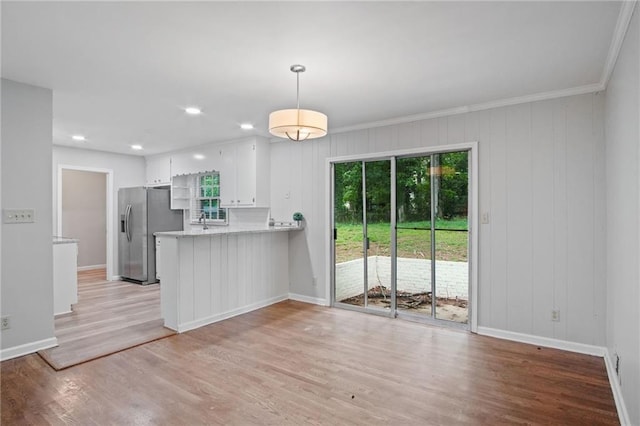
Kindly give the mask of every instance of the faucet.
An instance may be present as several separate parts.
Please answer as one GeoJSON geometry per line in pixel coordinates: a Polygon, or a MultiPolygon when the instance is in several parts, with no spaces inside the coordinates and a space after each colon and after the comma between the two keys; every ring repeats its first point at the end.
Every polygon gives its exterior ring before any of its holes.
{"type": "Polygon", "coordinates": [[[207,224],[206,223],[206,217],[204,211],[199,218],[199,223],[203,223],[203,230],[207,230],[208,228],[207,224]]]}

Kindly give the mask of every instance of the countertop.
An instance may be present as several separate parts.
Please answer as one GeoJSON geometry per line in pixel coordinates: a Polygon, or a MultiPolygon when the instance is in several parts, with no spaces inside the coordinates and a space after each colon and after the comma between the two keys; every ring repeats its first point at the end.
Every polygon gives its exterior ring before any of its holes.
{"type": "Polygon", "coordinates": [[[66,244],[77,243],[80,241],[77,239],[69,238],[65,237],[57,236],[53,236],[53,244],[66,244]]]}
{"type": "Polygon", "coordinates": [[[273,232],[296,231],[304,229],[304,227],[293,226],[257,227],[224,226],[223,226],[211,226],[206,231],[199,228],[186,231],[166,231],[153,233],[155,236],[172,237],[180,238],[183,237],[193,237],[213,235],[236,234],[243,234],[258,233],[273,232]]]}

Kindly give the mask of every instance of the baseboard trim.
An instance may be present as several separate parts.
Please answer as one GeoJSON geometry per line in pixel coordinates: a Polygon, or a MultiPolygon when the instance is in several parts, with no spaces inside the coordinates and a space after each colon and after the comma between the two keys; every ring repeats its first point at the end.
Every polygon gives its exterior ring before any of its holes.
{"type": "Polygon", "coordinates": [[[77,271],[84,271],[100,269],[104,269],[106,268],[106,264],[101,264],[103,265],[95,265],[81,266],[77,267],[77,271]]]}
{"type": "Polygon", "coordinates": [[[119,281],[121,280],[121,276],[119,275],[113,275],[110,280],[111,281],[119,281]]]}
{"type": "Polygon", "coordinates": [[[486,327],[479,326],[476,334],[525,343],[540,346],[558,349],[595,356],[604,357],[607,349],[604,347],[573,342],[550,338],[514,332],[486,327]]]}
{"type": "Polygon", "coordinates": [[[222,313],[206,317],[198,320],[178,324],[176,332],[181,333],[227,319],[259,309],[289,299],[288,294],[283,294],[255,303],[238,308],[222,313]]]}
{"type": "Polygon", "coordinates": [[[622,426],[632,425],[631,423],[622,392],[618,378],[615,371],[615,363],[612,355],[610,351],[606,348],[604,359],[607,372],[615,403],[619,419],[622,426]]]}
{"type": "Polygon", "coordinates": [[[618,379],[615,370],[615,366],[612,355],[606,347],[595,346],[549,338],[519,333],[479,326],[477,334],[487,336],[541,346],[564,350],[594,356],[602,357],[604,360],[619,419],[622,426],[632,425],[631,424],[618,379]]]}
{"type": "Polygon", "coordinates": [[[0,350],[0,361],[3,361],[22,356],[31,354],[41,350],[48,349],[59,345],[56,337],[45,339],[0,350]]]}
{"type": "Polygon", "coordinates": [[[309,296],[293,293],[289,293],[288,298],[291,300],[307,303],[312,304],[323,306],[327,306],[326,299],[322,298],[311,297],[309,296]]]}

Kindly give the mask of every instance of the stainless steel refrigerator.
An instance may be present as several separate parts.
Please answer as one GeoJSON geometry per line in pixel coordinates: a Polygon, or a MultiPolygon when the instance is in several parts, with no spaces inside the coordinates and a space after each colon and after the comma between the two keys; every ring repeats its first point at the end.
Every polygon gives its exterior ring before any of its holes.
{"type": "Polygon", "coordinates": [[[183,229],[183,210],[170,210],[170,189],[164,189],[136,187],[134,188],[121,188],[118,192],[119,220],[119,273],[121,279],[141,284],[156,283],[156,263],[154,233],[161,231],[178,231],[183,229]]]}

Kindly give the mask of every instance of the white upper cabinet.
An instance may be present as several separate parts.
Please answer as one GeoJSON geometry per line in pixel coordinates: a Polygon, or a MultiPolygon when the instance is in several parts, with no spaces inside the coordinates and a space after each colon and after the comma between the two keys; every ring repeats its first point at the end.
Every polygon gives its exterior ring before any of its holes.
{"type": "Polygon", "coordinates": [[[145,157],[146,177],[146,186],[154,186],[169,185],[171,180],[171,157],[167,155],[159,155],[161,156],[145,157]]]}
{"type": "Polygon", "coordinates": [[[237,153],[236,146],[230,144],[220,148],[219,152],[220,164],[220,204],[224,207],[236,207],[236,155],[237,153]]]}
{"type": "Polygon", "coordinates": [[[177,176],[215,171],[219,170],[219,159],[218,150],[211,147],[200,148],[184,152],[174,153],[172,156],[172,176],[177,176]]]}
{"type": "Polygon", "coordinates": [[[219,157],[221,161],[220,176],[221,206],[226,207],[268,207],[270,200],[270,172],[269,165],[270,161],[269,144],[266,139],[257,138],[220,146],[219,157]]]}

